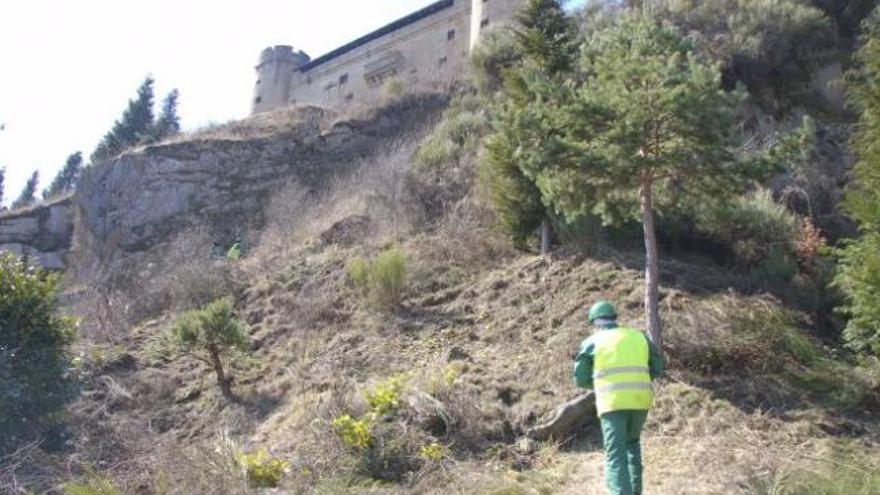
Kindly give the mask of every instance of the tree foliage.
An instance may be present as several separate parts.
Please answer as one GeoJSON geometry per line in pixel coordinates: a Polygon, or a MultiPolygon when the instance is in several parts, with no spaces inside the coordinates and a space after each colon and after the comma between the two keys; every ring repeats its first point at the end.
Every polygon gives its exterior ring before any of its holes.
{"type": "Polygon", "coordinates": [[[855,38],[859,31],[862,22],[871,12],[876,6],[876,0],[811,0],[811,4],[825,12],[828,17],[834,20],[840,35],[844,38],[851,39],[855,38]]]}
{"type": "Polygon", "coordinates": [[[180,129],[180,122],[177,113],[177,109],[179,94],[178,89],[173,89],[164,99],[161,112],[153,127],[152,136],[152,141],[159,141],[179,133],[180,129]]]}
{"type": "Polygon", "coordinates": [[[849,302],[846,308],[851,317],[844,335],[852,347],[880,355],[880,7],[866,23],[861,47],[856,57],[858,68],[855,72],[851,93],[853,101],[861,111],[861,116],[853,144],[859,159],[853,171],[853,180],[847,189],[845,207],[862,231],[862,237],[849,243],[841,252],[841,267],[837,282],[847,293],[849,302]]]}
{"type": "Polygon", "coordinates": [[[32,205],[36,200],[36,193],[39,180],[39,172],[35,170],[26,183],[22,191],[16,200],[12,203],[11,208],[14,209],[23,208],[32,205]]]}
{"type": "Polygon", "coordinates": [[[4,209],[3,208],[3,204],[5,197],[4,198],[5,184],[5,168],[0,166],[0,210],[4,209]]]}
{"type": "Polygon", "coordinates": [[[153,130],[154,122],[153,106],[154,102],[153,79],[147,76],[137,90],[137,94],[135,98],[129,101],[126,109],[120,119],[115,122],[112,128],[103,138],[91,156],[91,162],[95,163],[107,160],[117,155],[126,149],[137,144],[143,140],[150,138],[153,130]]]}
{"type": "Polygon", "coordinates": [[[794,102],[803,102],[810,91],[811,78],[815,70],[832,61],[838,53],[839,41],[833,22],[819,9],[802,0],[715,0],[710,2],[697,0],[655,0],[651,12],[659,18],[669,20],[695,41],[701,52],[724,64],[725,82],[729,88],[738,82],[745,84],[755,99],[771,110],[780,112],[794,102]]]}
{"type": "Polygon", "coordinates": [[[610,224],[639,218],[645,230],[647,262],[646,304],[652,338],[659,342],[657,258],[654,222],[655,211],[673,207],[684,198],[717,200],[742,191],[750,178],[759,176],[760,168],[735,159],[733,129],[736,107],[743,94],[722,91],[720,67],[699,62],[691,45],[673,30],[641,15],[624,15],[611,27],[596,32],[584,44],[578,72],[563,84],[535,70],[520,80],[532,98],[519,110],[512,124],[517,144],[515,159],[527,177],[540,191],[543,201],[570,222],[595,214],[610,224]]]}
{"type": "Polygon", "coordinates": [[[502,96],[497,105],[492,133],[486,143],[486,153],[481,166],[481,175],[490,199],[504,229],[518,247],[524,247],[528,239],[538,227],[549,222],[547,207],[534,181],[528,178],[523,169],[518,150],[527,143],[531,133],[522,124],[523,111],[534,102],[534,94],[528,90],[527,80],[538,72],[560,84],[573,67],[577,50],[575,28],[558,0],[529,0],[517,16],[520,25],[514,32],[517,52],[521,54],[520,61],[504,70],[504,80],[502,96]]]}
{"type": "Polygon", "coordinates": [[[529,63],[539,66],[544,72],[551,74],[560,74],[570,71],[577,55],[576,34],[572,20],[567,17],[560,0],[528,0],[516,16],[519,26],[513,30],[519,49],[522,54],[529,63]]]}
{"type": "Polygon", "coordinates": [[[213,368],[220,388],[226,398],[233,398],[230,381],[222,359],[235,351],[249,351],[250,341],[244,324],[235,317],[231,298],[221,298],[197,310],[187,312],[178,319],[172,330],[172,334],[182,352],[207,364],[213,368]]]}
{"type": "Polygon", "coordinates": [[[74,336],[74,322],[57,314],[55,298],[56,277],[28,266],[9,253],[0,253],[0,452],[13,448],[17,444],[30,439],[53,421],[53,415],[72,394],[71,384],[65,374],[68,361],[68,347],[74,336]]]}
{"type": "Polygon", "coordinates": [[[64,166],[54,179],[48,188],[44,190],[42,194],[44,199],[48,199],[74,190],[83,167],[83,159],[81,151],[72,154],[68,157],[64,166]]]}

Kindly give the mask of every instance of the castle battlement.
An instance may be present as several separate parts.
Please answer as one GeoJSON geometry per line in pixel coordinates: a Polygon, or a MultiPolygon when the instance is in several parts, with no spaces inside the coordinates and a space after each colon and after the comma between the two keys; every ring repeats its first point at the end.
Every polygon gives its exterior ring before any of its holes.
{"type": "Polygon", "coordinates": [[[523,0],[440,0],[353,41],[314,59],[288,45],[279,45],[263,50],[256,68],[257,78],[252,105],[252,115],[290,105],[308,105],[337,108],[353,104],[375,101],[388,81],[397,80],[407,85],[441,89],[464,77],[468,68],[468,59],[482,32],[487,27],[510,22],[523,0]]]}
{"type": "Polygon", "coordinates": [[[299,68],[311,62],[311,58],[307,54],[302,51],[295,52],[292,46],[286,45],[277,45],[277,46],[265,48],[261,53],[258,65],[255,67],[258,72],[265,64],[280,63],[292,63],[299,68]]]}

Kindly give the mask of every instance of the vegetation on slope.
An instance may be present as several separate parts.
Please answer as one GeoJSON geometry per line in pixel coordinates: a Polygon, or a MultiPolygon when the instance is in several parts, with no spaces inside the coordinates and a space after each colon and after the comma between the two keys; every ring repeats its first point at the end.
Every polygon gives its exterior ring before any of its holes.
{"type": "MultiPolygon", "coordinates": [[[[178,239],[188,249],[166,244],[143,256],[150,270],[127,274],[141,301],[158,295],[145,287],[170,287],[172,302],[131,321],[112,311],[134,299],[105,304],[104,330],[79,343],[82,395],[67,409],[68,449],[51,455],[31,446],[0,466],[1,487],[46,489],[62,480],[80,493],[252,493],[267,486],[293,493],[601,493],[601,436],[589,421],[575,437],[537,443],[524,434],[577,392],[570,381],[570,357],[587,331],[583,311],[594,299],[614,299],[626,323],[643,327],[644,266],[638,222],[624,221],[605,228],[588,219],[569,222],[544,178],[560,172],[546,163],[522,175],[542,194],[541,205],[560,235],[548,256],[531,253],[536,224],[524,231],[525,240],[515,244],[492,210],[492,175],[477,173],[483,135],[500,132],[498,108],[512,108],[510,88],[493,93],[488,83],[484,93],[461,89],[430,136],[407,138],[319,191],[286,186],[267,210],[266,230],[243,259],[209,258],[210,241],[184,232],[178,239]],[[213,368],[176,351],[168,337],[181,312],[199,307],[224,296],[221,328],[232,330],[238,343],[246,327],[253,354],[225,361],[223,376],[235,376],[235,400],[229,400],[211,377],[213,368]]],[[[722,192],[737,199],[717,204],[686,202],[659,215],[658,301],[671,373],[658,385],[656,406],[647,427],[644,452],[651,491],[662,494],[876,493],[880,488],[880,429],[875,412],[880,406],[880,363],[868,353],[854,353],[840,345],[832,295],[825,286],[834,262],[812,215],[783,203],[777,178],[753,182],[744,196],[737,187],[722,192]]],[[[804,120],[765,114],[761,106],[786,114],[793,104],[775,100],[772,92],[756,94],[734,116],[746,147],[720,150],[740,158],[763,154],[804,120]]],[[[482,67],[505,73],[514,70],[516,43],[481,59],[482,67]]],[[[578,35],[626,41],[612,16],[578,35]]],[[[616,128],[611,122],[594,129],[572,123],[571,141],[593,146],[588,138],[616,128]]],[[[795,160],[813,161],[811,152],[776,157],[776,165],[796,177],[795,160]]],[[[769,3],[724,2],[756,21],[769,3]]],[[[544,86],[519,85],[525,102],[539,100],[544,86]]],[[[601,198],[613,209],[631,206],[632,194],[601,198]]],[[[817,13],[792,0],[779,8],[802,10],[815,20],[817,13]]],[[[858,174],[869,174],[870,155],[862,151],[858,174]]],[[[601,86],[607,99],[619,98],[612,86],[601,86]]],[[[736,56],[719,60],[728,71],[736,56]]],[[[577,161],[560,163],[578,174],[577,161]]],[[[582,74],[586,85],[598,70],[582,74]]],[[[715,73],[706,86],[720,87],[715,73]]]]}

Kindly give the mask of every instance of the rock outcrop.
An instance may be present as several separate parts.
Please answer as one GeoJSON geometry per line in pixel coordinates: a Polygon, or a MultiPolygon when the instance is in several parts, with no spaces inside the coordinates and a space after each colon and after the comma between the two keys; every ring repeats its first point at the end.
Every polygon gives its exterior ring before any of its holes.
{"type": "Polygon", "coordinates": [[[90,250],[102,260],[115,253],[144,251],[171,238],[173,234],[192,227],[207,228],[216,238],[226,238],[260,229],[264,223],[264,211],[273,192],[288,183],[295,182],[308,189],[322,189],[334,176],[352,171],[364,160],[397,144],[409,132],[422,128],[445,105],[445,98],[435,95],[408,99],[372,113],[367,119],[341,122],[323,130],[322,123],[327,120],[320,109],[302,109],[286,126],[271,133],[243,138],[230,134],[147,147],[90,170],[81,182],[74,200],[81,214],[81,227],[90,250]]]}
{"type": "Polygon", "coordinates": [[[353,171],[364,161],[395,146],[410,133],[421,131],[445,107],[446,97],[439,95],[421,95],[406,98],[371,112],[363,118],[328,124],[331,119],[322,109],[308,108],[263,115],[185,137],[178,141],[150,146],[128,152],[113,161],[87,168],[73,197],[0,218],[0,248],[34,256],[43,266],[63,269],[74,229],[73,220],[76,216],[77,248],[84,263],[105,265],[110,261],[132,253],[147,251],[188,229],[197,228],[218,239],[228,239],[259,230],[265,223],[264,212],[273,193],[292,181],[309,190],[318,190],[326,186],[332,178],[353,171]]]}
{"type": "Polygon", "coordinates": [[[70,197],[64,197],[32,208],[0,214],[0,251],[10,251],[44,267],[57,270],[63,269],[66,265],[67,255],[71,246],[74,227],[72,201],[70,197]]]}

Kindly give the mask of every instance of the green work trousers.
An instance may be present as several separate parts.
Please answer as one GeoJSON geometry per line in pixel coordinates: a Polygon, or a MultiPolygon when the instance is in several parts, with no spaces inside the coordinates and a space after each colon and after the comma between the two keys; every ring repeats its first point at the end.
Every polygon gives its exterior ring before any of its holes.
{"type": "Polygon", "coordinates": [[[642,495],[642,465],[640,441],[640,434],[649,412],[640,410],[623,410],[609,412],[602,415],[600,419],[605,451],[605,477],[609,495],[642,495]]]}

